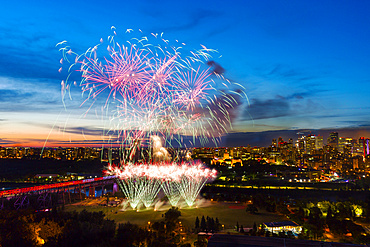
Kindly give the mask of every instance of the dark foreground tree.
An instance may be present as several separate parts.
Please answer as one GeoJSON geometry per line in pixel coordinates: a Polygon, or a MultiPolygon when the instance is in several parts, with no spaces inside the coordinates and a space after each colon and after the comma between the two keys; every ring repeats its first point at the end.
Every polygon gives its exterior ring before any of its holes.
{"type": "Polygon", "coordinates": [[[116,225],[114,221],[105,219],[105,216],[103,212],[89,212],[84,210],[79,213],[76,212],[68,213],[63,212],[61,215],[65,221],[64,231],[61,237],[58,241],[58,246],[87,246],[91,245],[95,246],[110,245],[114,238],[116,225]]]}
{"type": "Polygon", "coordinates": [[[32,246],[36,246],[36,238],[35,229],[32,228],[33,219],[32,215],[25,211],[0,211],[0,246],[4,247],[17,246],[26,246],[24,247],[32,246]]]}
{"type": "Polygon", "coordinates": [[[246,209],[246,212],[249,212],[251,214],[257,214],[258,210],[258,208],[252,204],[249,204],[246,209]]]}
{"type": "Polygon", "coordinates": [[[140,246],[145,243],[147,235],[146,231],[135,224],[132,224],[129,222],[125,223],[121,223],[118,225],[116,237],[116,246],[128,247],[131,246],[140,246]]]}
{"type": "Polygon", "coordinates": [[[177,223],[178,219],[181,215],[181,213],[177,207],[171,207],[165,214],[165,221],[170,222],[177,223]]]}
{"type": "Polygon", "coordinates": [[[200,221],[197,215],[195,222],[195,229],[198,230],[199,230],[200,226],[200,221]]]}

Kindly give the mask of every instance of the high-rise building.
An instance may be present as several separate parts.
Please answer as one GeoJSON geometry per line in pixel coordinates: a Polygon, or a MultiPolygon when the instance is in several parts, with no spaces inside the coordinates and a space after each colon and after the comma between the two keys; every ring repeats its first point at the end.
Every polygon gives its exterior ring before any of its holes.
{"type": "Polygon", "coordinates": [[[277,149],[277,142],[275,138],[273,139],[272,140],[271,150],[273,151],[276,151],[277,149]]]}
{"type": "Polygon", "coordinates": [[[306,153],[311,154],[313,154],[316,149],[316,136],[314,135],[310,135],[305,137],[306,149],[305,147],[306,153]]]}
{"type": "Polygon", "coordinates": [[[277,147],[277,142],[275,138],[273,139],[272,140],[272,145],[273,147],[277,147]]]}
{"type": "Polygon", "coordinates": [[[293,140],[291,137],[287,143],[287,147],[289,151],[293,151],[293,143],[294,145],[293,140]]]}
{"type": "Polygon", "coordinates": [[[278,140],[278,144],[277,142],[279,149],[284,143],[284,141],[282,137],[279,137],[278,140]]]}
{"type": "Polygon", "coordinates": [[[328,138],[327,143],[329,145],[336,149],[338,149],[338,133],[336,132],[331,132],[328,138]]]}
{"type": "Polygon", "coordinates": [[[323,142],[323,136],[322,136],[318,135],[320,136],[316,136],[316,144],[315,142],[316,146],[316,150],[318,149],[322,149],[324,145],[323,142]]]}
{"type": "Polygon", "coordinates": [[[346,144],[345,138],[343,137],[339,137],[338,140],[338,150],[339,152],[343,152],[344,147],[346,144]]]}
{"type": "Polygon", "coordinates": [[[370,146],[369,139],[364,137],[360,137],[359,141],[363,149],[363,156],[365,157],[370,154],[370,146]]]}
{"type": "Polygon", "coordinates": [[[353,148],[355,143],[353,139],[354,138],[349,138],[339,137],[338,144],[338,151],[343,152],[344,152],[345,148],[348,152],[347,146],[348,147],[351,149],[351,154],[352,152],[352,148],[353,148]]]}
{"type": "Polygon", "coordinates": [[[300,153],[304,153],[306,149],[305,136],[303,136],[299,138],[298,139],[296,142],[296,146],[298,150],[300,153]]]}

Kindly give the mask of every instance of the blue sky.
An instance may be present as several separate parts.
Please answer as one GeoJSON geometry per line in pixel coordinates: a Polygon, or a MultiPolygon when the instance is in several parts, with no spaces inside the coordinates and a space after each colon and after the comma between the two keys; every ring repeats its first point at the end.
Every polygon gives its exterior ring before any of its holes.
{"type": "Polygon", "coordinates": [[[266,132],[278,135],[291,131],[339,130],[342,134],[355,136],[364,135],[370,137],[368,131],[370,116],[368,101],[370,76],[370,2],[366,1],[191,1],[77,1],[21,1],[2,3],[0,14],[0,145],[43,145],[48,138],[48,145],[60,145],[71,143],[99,142],[100,124],[92,118],[80,116],[77,102],[65,112],[61,98],[61,80],[66,79],[58,72],[61,55],[55,46],[59,41],[67,40],[70,46],[81,52],[98,43],[100,38],[109,36],[113,25],[121,34],[127,29],[142,30],[147,33],[163,33],[167,39],[179,39],[190,47],[199,48],[201,44],[219,51],[220,58],[214,58],[225,70],[226,77],[243,85],[250,101],[250,105],[244,104],[239,109],[239,116],[234,122],[233,132],[247,132],[240,143],[259,145],[258,135],[252,138],[250,132],[266,132]]]}

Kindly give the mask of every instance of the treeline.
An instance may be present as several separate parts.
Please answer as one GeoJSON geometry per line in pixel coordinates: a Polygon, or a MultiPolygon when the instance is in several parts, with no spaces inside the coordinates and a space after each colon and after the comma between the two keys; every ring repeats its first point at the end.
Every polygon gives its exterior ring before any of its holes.
{"type": "Polygon", "coordinates": [[[197,215],[195,222],[195,231],[196,233],[201,232],[207,232],[214,233],[219,231],[222,229],[222,225],[220,223],[218,218],[216,217],[215,219],[208,216],[206,216],[206,219],[203,215],[200,221],[198,216],[197,215]]]}
{"type": "MultiPolygon", "coordinates": [[[[285,215],[290,219],[303,227],[303,231],[298,236],[298,238],[305,239],[323,240],[325,231],[338,237],[343,242],[361,243],[360,244],[370,243],[370,236],[368,236],[362,226],[356,223],[370,223],[370,201],[350,200],[332,202],[325,200],[321,201],[315,200],[292,200],[288,198],[278,198],[271,196],[256,195],[252,197],[252,203],[247,206],[246,211],[252,214],[258,214],[259,209],[263,209],[267,211],[280,213],[285,215]]],[[[271,232],[257,231],[259,235],[271,236],[271,232]]],[[[281,237],[287,237],[287,233],[282,233],[281,237]]]]}
{"type": "Polygon", "coordinates": [[[114,221],[106,218],[103,212],[89,212],[85,210],[79,212],[67,212],[55,209],[50,212],[42,212],[36,213],[28,211],[0,211],[0,246],[4,247],[13,246],[31,247],[38,246],[52,247],[79,246],[105,246],[109,247],[122,246],[132,246],[173,247],[177,246],[190,247],[190,244],[185,244],[179,233],[180,226],[178,218],[182,213],[176,208],[172,208],[163,215],[165,220],[148,225],[145,229],[129,222],[116,225],[114,221]]]}

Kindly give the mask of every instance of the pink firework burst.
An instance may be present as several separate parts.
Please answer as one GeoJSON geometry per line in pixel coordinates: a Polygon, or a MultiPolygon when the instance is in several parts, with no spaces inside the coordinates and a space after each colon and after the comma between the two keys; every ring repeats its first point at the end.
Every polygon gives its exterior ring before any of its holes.
{"type": "MultiPolygon", "coordinates": [[[[145,36],[128,39],[123,45],[115,41],[116,35],[116,29],[113,35],[108,37],[108,44],[107,49],[100,49],[105,42],[88,49],[83,55],[75,53],[63,42],[59,43],[63,56],[61,63],[72,61],[67,78],[62,84],[62,91],[63,103],[66,95],[71,95],[70,90],[74,84],[70,81],[74,71],[80,72],[82,77],[80,85],[84,99],[81,105],[87,105],[86,115],[95,106],[95,113],[98,109],[103,111],[106,121],[104,136],[106,140],[115,140],[123,145],[135,146],[134,141],[140,139],[149,139],[153,135],[158,135],[163,137],[168,144],[173,140],[182,146],[182,136],[192,136],[194,142],[198,138],[202,145],[211,140],[216,142],[215,137],[220,137],[231,128],[231,123],[234,117],[233,109],[242,102],[238,99],[243,97],[242,91],[233,91],[228,88],[236,85],[224,78],[222,74],[215,74],[207,64],[214,50],[202,46],[200,50],[186,52],[184,48],[179,46],[173,46],[170,41],[163,39],[162,35],[152,34],[149,38],[145,36]],[[116,138],[112,138],[112,133],[117,133],[116,138]]],[[[133,31],[125,35],[133,35],[133,31]]]]}

